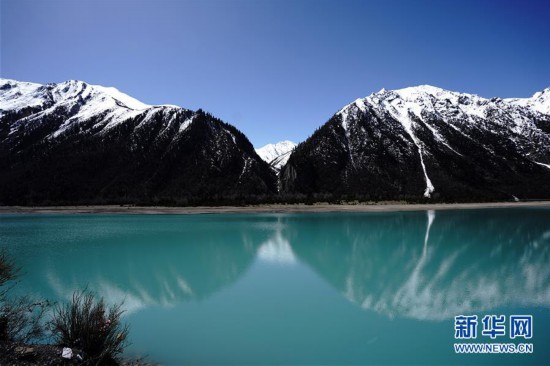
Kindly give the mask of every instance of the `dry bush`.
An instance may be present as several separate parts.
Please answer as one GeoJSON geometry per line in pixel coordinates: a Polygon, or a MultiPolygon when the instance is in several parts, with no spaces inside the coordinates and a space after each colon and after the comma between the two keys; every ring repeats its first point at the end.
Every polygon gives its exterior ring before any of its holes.
{"type": "Polygon", "coordinates": [[[127,345],[128,326],[120,321],[123,313],[122,303],[107,307],[103,298],[97,299],[92,292],[85,290],[74,292],[71,303],[55,306],[51,326],[54,339],[60,345],[82,350],[85,354],[85,363],[98,365],[103,364],[117,364],[120,356],[127,345]]]}

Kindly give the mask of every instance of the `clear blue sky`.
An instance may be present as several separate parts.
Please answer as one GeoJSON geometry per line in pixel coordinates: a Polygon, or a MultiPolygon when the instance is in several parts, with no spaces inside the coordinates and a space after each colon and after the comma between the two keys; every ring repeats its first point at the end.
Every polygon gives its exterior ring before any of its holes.
{"type": "Polygon", "coordinates": [[[298,142],[306,138],[345,104],[383,88],[392,89],[424,84],[491,97],[526,97],[550,85],[550,1],[518,0],[380,1],[264,0],[174,1],[104,0],[85,1],[69,0],[1,0],[0,77],[43,83],[77,79],[91,83],[112,86],[148,104],[173,104],[192,109],[201,108],[236,126],[246,134],[256,147],[287,138],[298,142]]]}

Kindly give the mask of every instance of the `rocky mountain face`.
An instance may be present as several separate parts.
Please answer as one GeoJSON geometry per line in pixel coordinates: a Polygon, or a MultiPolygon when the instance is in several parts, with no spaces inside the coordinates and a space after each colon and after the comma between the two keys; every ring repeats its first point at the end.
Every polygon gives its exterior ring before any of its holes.
{"type": "Polygon", "coordinates": [[[365,199],[379,199],[486,200],[535,199],[550,198],[550,87],[530,98],[502,99],[498,98],[486,99],[475,95],[453,92],[430,86],[420,86],[391,91],[383,90],[345,106],[309,138],[295,148],[281,172],[282,192],[337,197],[355,197],[365,199]]]}
{"type": "Polygon", "coordinates": [[[274,169],[278,172],[287,162],[290,155],[292,151],[297,144],[288,140],[287,140],[272,144],[268,144],[260,148],[256,149],[257,154],[265,161],[274,169]]]}
{"type": "Polygon", "coordinates": [[[258,156],[249,140],[234,127],[201,110],[193,111],[170,105],[152,106],[144,104],[114,89],[75,81],[44,85],[0,79],[0,204],[96,203],[144,203],[177,204],[220,202],[231,200],[252,199],[275,193],[277,189],[276,177],[270,166],[258,156]]]}

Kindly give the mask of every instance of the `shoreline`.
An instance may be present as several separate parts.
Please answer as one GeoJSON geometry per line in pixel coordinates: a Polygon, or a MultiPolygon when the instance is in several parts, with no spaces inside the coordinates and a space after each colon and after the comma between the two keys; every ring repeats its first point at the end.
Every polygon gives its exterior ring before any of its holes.
{"type": "Polygon", "coordinates": [[[208,206],[186,207],[144,206],[97,205],[85,206],[0,206],[0,214],[125,214],[170,214],[174,215],[195,214],[263,213],[314,213],[347,212],[388,212],[411,211],[465,209],[511,208],[532,207],[550,207],[550,201],[533,201],[531,202],[499,202],[477,203],[444,203],[410,204],[398,202],[392,202],[372,204],[332,204],[322,203],[310,205],[302,204],[272,204],[241,206],[208,206]]]}

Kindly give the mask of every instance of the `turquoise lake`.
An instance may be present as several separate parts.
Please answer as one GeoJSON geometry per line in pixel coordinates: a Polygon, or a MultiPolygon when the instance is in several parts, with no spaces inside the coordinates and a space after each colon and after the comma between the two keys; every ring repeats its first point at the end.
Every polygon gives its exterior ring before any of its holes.
{"type": "Polygon", "coordinates": [[[75,290],[87,287],[114,303],[124,300],[125,320],[130,326],[131,345],[125,353],[129,356],[148,355],[148,359],[165,365],[200,364],[335,364],[550,364],[550,208],[516,208],[372,213],[167,215],[26,215],[0,215],[0,247],[5,247],[23,271],[17,291],[56,301],[67,301],[75,290]],[[455,340],[455,315],[478,315],[479,319],[490,314],[510,316],[516,314],[533,316],[533,339],[510,339],[508,333],[494,340],[479,333],[476,340],[455,340]],[[455,354],[453,343],[493,343],[533,343],[533,354],[455,354]]]}

